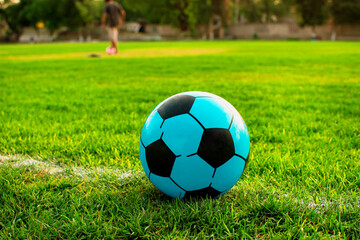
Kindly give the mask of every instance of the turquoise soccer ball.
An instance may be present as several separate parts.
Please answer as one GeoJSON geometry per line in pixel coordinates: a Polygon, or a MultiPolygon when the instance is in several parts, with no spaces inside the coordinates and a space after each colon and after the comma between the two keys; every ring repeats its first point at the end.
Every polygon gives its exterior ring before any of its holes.
{"type": "Polygon", "coordinates": [[[250,147],[250,140],[247,128],[244,121],[238,112],[232,105],[222,98],[213,94],[204,92],[185,92],[173,96],[160,103],[149,115],[142,129],[139,147],[141,164],[146,175],[157,188],[164,193],[174,198],[182,198],[192,196],[208,196],[216,198],[230,190],[240,178],[248,162],[250,147]]]}

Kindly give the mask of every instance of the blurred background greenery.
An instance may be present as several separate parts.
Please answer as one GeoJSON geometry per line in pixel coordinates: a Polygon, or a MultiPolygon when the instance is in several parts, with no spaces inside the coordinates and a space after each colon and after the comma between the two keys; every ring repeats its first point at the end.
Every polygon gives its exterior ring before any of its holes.
{"type": "MultiPolygon", "coordinates": [[[[316,26],[330,23],[335,26],[342,24],[360,24],[360,0],[117,0],[126,9],[128,22],[134,21],[143,24],[168,24],[183,31],[190,31],[195,37],[200,25],[207,25],[211,22],[218,21],[224,29],[229,25],[243,23],[276,23],[285,21],[290,18],[295,20],[301,26],[311,26],[314,30],[316,26]]],[[[88,31],[100,25],[100,18],[105,2],[100,0],[0,0],[0,28],[4,32],[2,41],[18,41],[25,27],[31,27],[36,30],[44,28],[48,30],[50,34],[65,28],[74,31],[88,31]]]]}

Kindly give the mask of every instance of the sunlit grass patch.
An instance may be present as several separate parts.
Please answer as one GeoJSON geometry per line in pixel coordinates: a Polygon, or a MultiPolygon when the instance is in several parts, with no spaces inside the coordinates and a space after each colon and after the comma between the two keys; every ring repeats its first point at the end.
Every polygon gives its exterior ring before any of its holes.
{"type": "Polygon", "coordinates": [[[120,55],[88,58],[89,53],[103,53],[108,43],[75,44],[0,45],[0,238],[133,238],[211,238],[218,239],[261,238],[359,238],[360,154],[360,44],[355,42],[257,42],[226,41],[222,42],[175,42],[119,43],[120,55]],[[224,98],[237,108],[244,119],[250,133],[251,145],[250,161],[244,174],[234,188],[219,199],[192,199],[183,201],[169,199],[154,188],[143,173],[139,159],[138,148],[141,129],[148,115],[156,105],[173,94],[194,90],[211,92],[224,98]]]}

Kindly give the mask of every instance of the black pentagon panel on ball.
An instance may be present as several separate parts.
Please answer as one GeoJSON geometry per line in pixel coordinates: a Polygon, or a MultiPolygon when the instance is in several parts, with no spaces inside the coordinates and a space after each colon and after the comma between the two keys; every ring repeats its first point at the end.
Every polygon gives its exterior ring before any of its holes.
{"type": "Polygon", "coordinates": [[[161,139],[154,142],[145,148],[145,151],[146,159],[150,172],[163,177],[170,177],[171,172],[176,158],[175,154],[169,149],[162,139],[161,139]]]}
{"type": "Polygon", "coordinates": [[[222,165],[235,155],[235,148],[233,140],[230,132],[228,129],[216,128],[211,128],[209,129],[205,129],[198,150],[197,154],[210,165],[215,168],[216,168],[222,165]]]}
{"type": "Polygon", "coordinates": [[[210,186],[202,189],[191,191],[187,191],[185,194],[184,198],[185,198],[194,197],[192,198],[204,197],[208,196],[214,198],[220,195],[221,193],[221,192],[215,189],[210,186]]]}
{"type": "Polygon", "coordinates": [[[195,100],[195,97],[187,95],[177,95],[175,96],[170,98],[163,103],[157,110],[161,117],[165,120],[172,117],[183,114],[189,113],[190,110],[195,100]]]}

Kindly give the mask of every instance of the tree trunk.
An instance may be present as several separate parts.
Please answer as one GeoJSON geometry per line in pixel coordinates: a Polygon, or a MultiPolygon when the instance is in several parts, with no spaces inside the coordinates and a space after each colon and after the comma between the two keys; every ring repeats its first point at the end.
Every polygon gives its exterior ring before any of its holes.
{"type": "Polygon", "coordinates": [[[313,25],[312,28],[311,40],[314,41],[316,41],[317,40],[316,27],[317,26],[313,25]]]}
{"type": "Polygon", "coordinates": [[[78,32],[78,36],[79,42],[84,42],[84,38],[83,34],[82,27],[79,27],[78,32]]]}
{"type": "Polygon", "coordinates": [[[234,7],[234,24],[238,24],[239,22],[239,0],[235,0],[234,7]]]}
{"type": "Polygon", "coordinates": [[[176,5],[176,8],[180,13],[178,17],[178,19],[181,31],[185,31],[188,30],[189,26],[187,19],[187,17],[184,11],[185,8],[186,10],[186,6],[182,6],[181,3],[181,1],[178,1],[176,5]]]}
{"type": "Polygon", "coordinates": [[[208,31],[209,39],[210,40],[214,40],[214,31],[213,22],[213,18],[211,17],[209,21],[208,31]]]}
{"type": "Polygon", "coordinates": [[[223,39],[225,35],[225,31],[223,26],[220,26],[219,31],[219,39],[223,39]]]}
{"type": "Polygon", "coordinates": [[[334,22],[332,25],[331,42],[332,41],[336,41],[337,30],[337,26],[334,22]]]}

